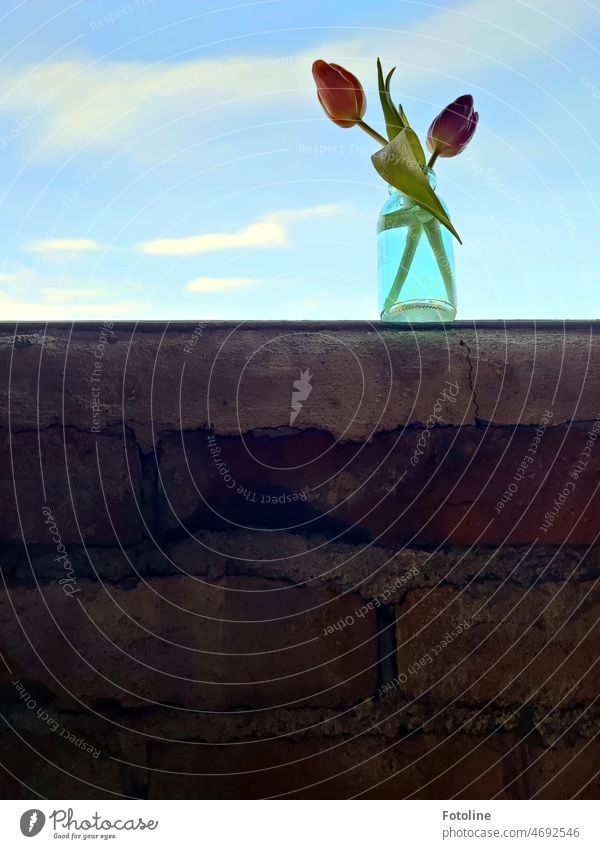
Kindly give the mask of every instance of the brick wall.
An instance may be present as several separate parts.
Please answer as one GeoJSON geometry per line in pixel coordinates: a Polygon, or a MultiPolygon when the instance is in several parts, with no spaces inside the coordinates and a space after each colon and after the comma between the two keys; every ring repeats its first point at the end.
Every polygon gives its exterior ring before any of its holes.
{"type": "Polygon", "coordinates": [[[596,798],[600,787],[598,625],[600,421],[600,345],[595,324],[464,324],[414,331],[364,323],[0,325],[0,715],[0,794],[7,798],[263,798],[596,798]]]}

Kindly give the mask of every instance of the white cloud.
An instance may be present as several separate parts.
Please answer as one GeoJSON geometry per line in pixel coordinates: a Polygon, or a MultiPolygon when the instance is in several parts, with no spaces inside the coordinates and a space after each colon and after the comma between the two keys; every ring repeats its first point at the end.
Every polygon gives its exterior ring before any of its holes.
{"type": "Polygon", "coordinates": [[[274,221],[262,221],[247,226],[236,232],[230,233],[212,233],[188,237],[159,239],[139,244],[138,251],[144,254],[164,256],[190,256],[215,251],[282,246],[286,246],[288,242],[287,232],[284,226],[274,221]]]}
{"type": "Polygon", "coordinates": [[[94,240],[89,238],[79,238],[77,239],[56,239],[36,241],[26,247],[28,251],[42,254],[59,252],[63,253],[96,252],[107,249],[105,246],[94,240]]]}
{"type": "MultiPolygon", "coordinates": [[[[408,30],[402,18],[402,4],[396,3],[390,26],[367,29],[352,39],[315,43],[313,48],[270,58],[249,55],[222,57],[213,60],[146,64],[138,61],[54,61],[18,70],[1,66],[3,83],[0,111],[26,114],[28,132],[36,129],[51,150],[72,150],[82,146],[114,150],[115,144],[127,142],[138,128],[145,128],[150,132],[171,119],[203,106],[203,125],[208,126],[213,115],[223,117],[223,110],[209,111],[216,107],[227,106],[239,117],[242,110],[251,110],[254,115],[263,103],[272,114],[274,100],[281,100],[279,109],[315,101],[310,66],[316,56],[350,65],[375,94],[374,56],[380,55],[386,64],[396,63],[404,90],[416,95],[440,76],[482,79],[482,73],[502,67],[512,68],[527,60],[552,57],[561,41],[575,38],[574,33],[585,33],[594,11],[592,5],[565,0],[537,0],[539,7],[519,0],[471,0],[450,8],[422,6],[422,17],[408,30]]],[[[10,131],[3,135],[10,141],[10,131]]]]}
{"type": "Polygon", "coordinates": [[[18,281],[18,275],[14,273],[6,273],[2,272],[4,273],[0,273],[0,283],[5,283],[3,282],[9,283],[18,281]]]}
{"type": "Polygon", "coordinates": [[[257,285],[257,281],[251,278],[244,278],[232,277],[228,278],[208,277],[202,277],[190,281],[186,286],[186,290],[191,293],[211,293],[228,291],[237,289],[246,288],[257,285]]]}
{"type": "Polygon", "coordinates": [[[286,224],[293,221],[306,220],[323,215],[331,215],[340,211],[344,208],[336,203],[295,210],[286,210],[267,214],[257,221],[235,232],[219,232],[176,238],[162,238],[138,244],[137,249],[140,253],[158,256],[191,256],[210,252],[272,247],[288,247],[291,243],[286,224]]]}

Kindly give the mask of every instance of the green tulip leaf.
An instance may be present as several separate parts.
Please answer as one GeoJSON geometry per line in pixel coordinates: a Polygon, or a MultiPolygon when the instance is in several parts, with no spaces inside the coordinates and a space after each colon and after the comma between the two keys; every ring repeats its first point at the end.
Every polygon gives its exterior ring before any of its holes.
{"type": "Polygon", "coordinates": [[[398,112],[405,129],[409,131],[408,138],[416,158],[420,165],[425,165],[426,161],[426,157],[419,139],[415,132],[412,129],[401,104],[398,105],[398,112]]]}
{"type": "Polygon", "coordinates": [[[410,134],[414,132],[408,128],[404,128],[384,147],[371,156],[374,167],[384,180],[402,192],[423,208],[429,212],[438,220],[462,243],[447,214],[431,186],[418,160],[413,151],[413,146],[410,140],[410,134]]]}
{"type": "Polygon", "coordinates": [[[391,100],[390,87],[391,83],[391,79],[394,73],[395,73],[396,67],[393,67],[389,72],[386,77],[384,85],[384,89],[389,99],[391,100]]]}
{"type": "Polygon", "coordinates": [[[425,165],[426,161],[425,155],[422,147],[417,135],[410,126],[406,126],[404,130],[409,144],[419,165],[425,165]]]}
{"type": "Polygon", "coordinates": [[[381,104],[384,116],[388,138],[391,141],[403,128],[403,124],[400,116],[394,105],[389,92],[390,81],[395,69],[391,70],[384,81],[381,63],[379,57],[377,60],[378,84],[381,104]]]}

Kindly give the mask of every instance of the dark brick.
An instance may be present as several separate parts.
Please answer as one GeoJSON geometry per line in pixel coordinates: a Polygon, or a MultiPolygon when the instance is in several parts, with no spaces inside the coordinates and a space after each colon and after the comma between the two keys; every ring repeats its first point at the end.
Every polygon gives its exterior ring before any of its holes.
{"type": "MultiPolygon", "coordinates": [[[[344,629],[325,636],[325,628],[354,613],[364,604],[357,594],[337,598],[331,593],[252,578],[233,578],[211,585],[193,578],[179,577],[149,580],[130,590],[78,580],[75,595],[68,597],[57,584],[40,588],[10,588],[0,596],[0,611],[3,621],[4,654],[14,677],[42,685],[71,702],[79,698],[84,704],[113,699],[124,705],[163,703],[205,710],[250,709],[290,704],[349,705],[374,693],[377,677],[376,617],[372,610],[344,629]]],[[[6,677],[5,667],[0,667],[0,675],[6,677]]]]}
{"type": "Polygon", "coordinates": [[[0,441],[0,504],[3,520],[0,530],[0,542],[7,543],[24,541],[28,544],[54,545],[41,509],[46,505],[53,515],[64,544],[79,543],[112,545],[136,543],[141,537],[141,467],[139,453],[131,439],[53,427],[39,432],[17,433],[0,441]]]}
{"type": "Polygon", "coordinates": [[[565,708],[595,700],[600,684],[600,670],[597,663],[600,631],[599,600],[595,582],[542,584],[526,589],[507,583],[484,582],[461,588],[441,587],[437,589],[410,591],[397,610],[398,668],[399,672],[397,689],[410,697],[423,697],[443,703],[456,699],[461,703],[515,706],[534,704],[565,708]],[[470,626],[460,632],[460,623],[466,622],[470,626]]]}
{"type": "Polygon", "coordinates": [[[600,742],[597,738],[571,745],[558,744],[548,749],[535,746],[527,746],[527,765],[525,776],[531,798],[542,799],[569,799],[573,798],[593,800],[597,800],[600,793],[600,742]]]}
{"type": "Polygon", "coordinates": [[[421,734],[395,742],[364,736],[357,739],[335,738],[297,742],[282,740],[268,740],[240,745],[214,746],[152,743],[150,749],[150,798],[264,798],[276,796],[316,799],[345,799],[356,797],[378,799],[415,798],[428,799],[451,798],[511,798],[504,794],[503,781],[515,739],[508,736],[484,742],[465,736],[457,735],[445,738],[421,734]]]}
{"type": "Polygon", "coordinates": [[[108,751],[99,749],[97,740],[81,733],[65,719],[56,733],[34,734],[5,728],[0,745],[0,799],[30,799],[39,794],[42,798],[55,799],[113,799],[127,797],[138,798],[140,787],[145,788],[146,778],[145,769],[137,773],[109,757],[108,751]],[[74,735],[78,745],[70,741],[66,735],[74,735]],[[91,752],[82,748],[81,744],[92,747],[91,752]],[[61,729],[66,736],[60,736],[61,729]]]}

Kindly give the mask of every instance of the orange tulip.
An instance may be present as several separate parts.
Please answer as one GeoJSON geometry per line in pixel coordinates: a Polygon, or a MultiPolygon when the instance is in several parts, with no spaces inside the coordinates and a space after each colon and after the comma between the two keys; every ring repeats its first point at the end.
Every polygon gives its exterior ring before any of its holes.
{"type": "Polygon", "coordinates": [[[317,88],[317,95],[322,107],[330,119],[339,126],[345,128],[352,127],[361,121],[366,111],[366,97],[362,85],[354,75],[339,65],[327,63],[323,60],[318,60],[313,63],[312,72],[317,88]]]}

